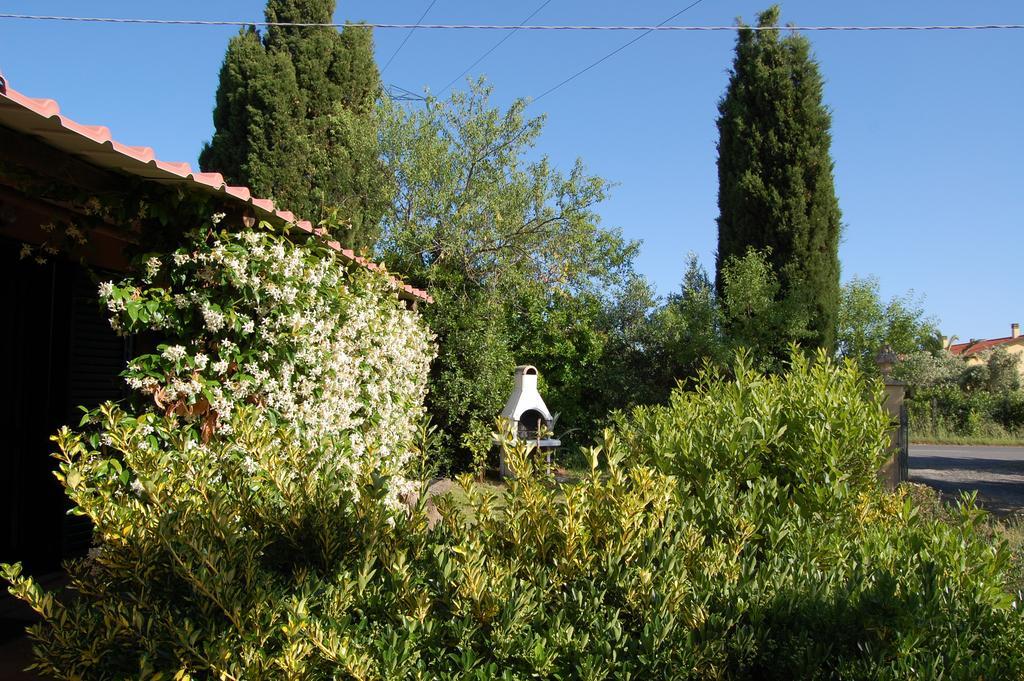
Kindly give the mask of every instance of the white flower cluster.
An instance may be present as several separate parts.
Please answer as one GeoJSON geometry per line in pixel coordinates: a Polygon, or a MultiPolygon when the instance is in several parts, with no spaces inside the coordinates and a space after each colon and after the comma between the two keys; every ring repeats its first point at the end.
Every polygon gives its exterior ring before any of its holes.
{"type": "MultiPolygon", "coordinates": [[[[146,394],[159,394],[165,404],[178,400],[193,405],[202,391],[224,425],[237,404],[252,403],[269,408],[313,439],[340,439],[351,454],[346,467],[354,474],[374,468],[400,476],[411,454],[410,443],[422,414],[427,372],[432,354],[432,337],[417,314],[400,302],[384,278],[363,270],[351,272],[334,256],[266,233],[248,232],[224,236],[191,252],[174,254],[171,275],[175,289],[159,293],[165,314],[196,320],[197,327],[181,343],[162,350],[160,371],[145,373],[136,365],[129,365],[128,384],[146,394]],[[166,375],[165,381],[152,379],[153,374],[166,375]]],[[[100,293],[115,317],[123,316],[117,304],[111,307],[113,286],[103,283],[100,293]]],[[[393,494],[401,492],[406,484],[398,476],[393,494]]]]}
{"type": "Polygon", "coordinates": [[[150,282],[155,278],[162,268],[162,260],[158,257],[155,256],[148,258],[145,264],[145,281],[150,282]]]}
{"type": "Polygon", "coordinates": [[[167,347],[163,352],[162,357],[172,362],[176,362],[182,360],[187,354],[186,350],[183,346],[177,345],[167,347]]]}
{"type": "Polygon", "coordinates": [[[89,243],[83,232],[76,226],[72,224],[65,228],[65,235],[70,239],[80,246],[89,243]]]}

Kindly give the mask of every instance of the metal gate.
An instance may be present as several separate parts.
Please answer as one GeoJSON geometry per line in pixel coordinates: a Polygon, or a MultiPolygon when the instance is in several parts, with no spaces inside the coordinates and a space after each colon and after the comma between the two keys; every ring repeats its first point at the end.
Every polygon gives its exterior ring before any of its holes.
{"type": "Polygon", "coordinates": [[[908,416],[907,405],[905,402],[900,405],[899,418],[899,425],[897,437],[897,460],[899,472],[899,482],[907,482],[909,479],[909,421],[908,416]]]}

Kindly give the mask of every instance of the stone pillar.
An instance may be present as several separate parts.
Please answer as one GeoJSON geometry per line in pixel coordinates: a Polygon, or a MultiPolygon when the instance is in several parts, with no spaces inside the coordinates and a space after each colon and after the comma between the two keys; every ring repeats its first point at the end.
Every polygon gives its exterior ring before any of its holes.
{"type": "Polygon", "coordinates": [[[894,490],[903,480],[904,460],[907,454],[906,448],[908,444],[905,440],[902,430],[902,417],[903,405],[906,395],[906,383],[893,379],[891,372],[898,358],[889,346],[884,346],[875,357],[885,385],[885,399],[884,406],[891,418],[890,435],[890,448],[891,456],[883,465],[879,472],[879,477],[887,489],[894,490]]]}

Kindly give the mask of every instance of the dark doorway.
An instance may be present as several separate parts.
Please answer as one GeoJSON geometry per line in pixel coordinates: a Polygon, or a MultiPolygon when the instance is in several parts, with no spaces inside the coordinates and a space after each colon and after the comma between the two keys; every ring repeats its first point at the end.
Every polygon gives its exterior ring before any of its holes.
{"type": "Polygon", "coordinates": [[[0,450],[0,562],[22,562],[26,572],[38,574],[58,569],[62,559],[84,551],[89,546],[90,528],[81,518],[67,515],[69,504],[53,474],[57,462],[50,456],[55,445],[48,439],[63,425],[77,425],[80,415],[77,405],[92,407],[107,399],[119,399],[124,393],[118,376],[126,360],[127,343],[113,332],[96,301],[95,285],[79,265],[51,258],[45,265],[19,257],[20,244],[4,238],[0,244],[0,286],[5,304],[0,346],[4,360],[0,373],[0,417],[6,442],[0,450]]]}

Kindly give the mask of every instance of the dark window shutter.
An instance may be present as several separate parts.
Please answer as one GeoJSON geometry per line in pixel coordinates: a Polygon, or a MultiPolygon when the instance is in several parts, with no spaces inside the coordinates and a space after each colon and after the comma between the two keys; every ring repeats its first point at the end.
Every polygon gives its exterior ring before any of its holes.
{"type": "MultiPolygon", "coordinates": [[[[75,273],[71,288],[70,350],[68,384],[69,425],[76,426],[81,417],[80,405],[92,409],[106,401],[122,399],[126,394],[126,387],[120,375],[130,357],[130,339],[118,336],[110,327],[107,315],[100,307],[96,287],[83,270],[75,273]]],[[[91,544],[91,525],[87,517],[68,515],[64,522],[63,534],[64,556],[72,556],[83,553],[91,544]]]]}

